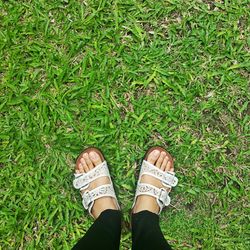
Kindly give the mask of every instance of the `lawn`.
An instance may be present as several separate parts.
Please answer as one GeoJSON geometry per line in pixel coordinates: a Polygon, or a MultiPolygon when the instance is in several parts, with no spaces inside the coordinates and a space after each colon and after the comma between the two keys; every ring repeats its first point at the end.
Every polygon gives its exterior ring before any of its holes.
{"type": "Polygon", "coordinates": [[[176,173],[179,179],[179,186],[171,193],[172,203],[161,215],[161,225],[165,236],[174,249],[250,249],[249,230],[249,139],[250,21],[250,0],[156,0],[110,0],[44,0],[6,1],[0,0],[0,143],[1,191],[0,204],[0,249],[69,249],[82,237],[93,221],[82,207],[79,193],[72,186],[75,159],[83,148],[93,145],[102,149],[108,162],[124,215],[121,250],[131,249],[130,219],[129,214],[132,203],[140,160],[151,145],[162,145],[174,156],[176,173]]]}

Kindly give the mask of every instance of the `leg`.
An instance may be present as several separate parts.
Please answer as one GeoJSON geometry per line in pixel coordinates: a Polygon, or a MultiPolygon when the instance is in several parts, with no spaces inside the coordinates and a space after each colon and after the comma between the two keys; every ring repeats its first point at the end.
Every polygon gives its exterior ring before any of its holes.
{"type": "Polygon", "coordinates": [[[156,214],[145,210],[143,211],[142,211],[132,215],[132,243],[133,241],[132,249],[135,250],[171,250],[170,246],[165,239],[161,231],[159,224],[159,216],[156,214]]]}
{"type": "MultiPolygon", "coordinates": [[[[165,239],[160,228],[159,223],[159,213],[161,212],[162,206],[160,207],[155,196],[149,195],[149,192],[144,192],[140,191],[139,195],[136,196],[132,212],[132,239],[133,243],[132,248],[134,250],[167,250],[171,249],[171,248],[165,239]]],[[[164,172],[174,172],[172,157],[166,151],[158,147],[150,149],[146,155],[145,160],[154,166],[155,171],[159,169],[161,175],[164,175],[164,172]]],[[[141,189],[141,183],[149,184],[146,188],[156,187],[155,191],[163,189],[170,193],[170,188],[163,185],[162,181],[155,177],[155,175],[151,175],[146,172],[146,174],[140,174],[138,185],[141,189]]]]}
{"type": "Polygon", "coordinates": [[[121,229],[121,212],[117,210],[108,209],[108,210],[103,211],[80,241],[74,246],[73,250],[93,250],[97,249],[108,250],[118,250],[120,241],[121,229]]]}
{"type": "Polygon", "coordinates": [[[80,189],[83,199],[83,204],[85,208],[89,210],[90,213],[95,220],[94,224],[90,228],[80,241],[75,245],[73,249],[94,250],[98,249],[109,250],[118,250],[119,246],[121,231],[121,213],[113,188],[107,165],[103,165],[105,160],[101,152],[95,148],[88,148],[80,154],[76,162],[75,177],[73,184],[75,188],[80,189]]]}

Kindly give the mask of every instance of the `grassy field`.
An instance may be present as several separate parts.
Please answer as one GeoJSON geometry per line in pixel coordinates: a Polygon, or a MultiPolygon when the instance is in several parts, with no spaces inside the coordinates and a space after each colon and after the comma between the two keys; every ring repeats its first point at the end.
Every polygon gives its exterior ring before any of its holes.
{"type": "Polygon", "coordinates": [[[131,207],[136,183],[135,173],[139,166],[139,161],[148,147],[154,145],[163,145],[174,156],[179,185],[172,193],[172,204],[161,216],[161,224],[165,237],[175,249],[249,249],[249,157],[249,146],[246,139],[249,134],[250,27],[249,18],[250,0],[164,0],[113,0],[50,0],[0,1],[0,139],[1,143],[0,158],[1,174],[0,249],[70,249],[84,234],[93,221],[83,210],[79,193],[72,186],[73,172],[75,159],[83,148],[93,145],[102,149],[109,163],[112,175],[124,216],[121,250],[130,249],[131,243],[129,211],[131,207]]]}

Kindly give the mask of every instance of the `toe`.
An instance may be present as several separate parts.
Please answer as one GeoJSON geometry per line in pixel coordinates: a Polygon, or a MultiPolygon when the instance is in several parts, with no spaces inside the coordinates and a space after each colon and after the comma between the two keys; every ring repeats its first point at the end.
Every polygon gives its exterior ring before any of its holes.
{"type": "Polygon", "coordinates": [[[86,152],[83,156],[85,161],[87,165],[90,170],[93,169],[94,166],[92,162],[89,157],[89,154],[87,153],[86,152]]]}
{"type": "Polygon", "coordinates": [[[161,170],[165,171],[167,164],[169,160],[168,156],[165,156],[163,161],[161,165],[161,170]]]}
{"type": "Polygon", "coordinates": [[[76,171],[74,172],[79,173],[84,173],[85,171],[83,167],[82,161],[80,161],[84,158],[81,158],[81,159],[77,161],[77,164],[76,171]]]}
{"type": "Polygon", "coordinates": [[[84,171],[83,166],[81,162],[81,159],[79,159],[78,161],[77,159],[75,171],[76,174],[83,173],[84,171]]]}
{"type": "Polygon", "coordinates": [[[173,166],[171,161],[169,160],[168,160],[165,170],[166,171],[172,171],[173,173],[173,166]]]}
{"type": "Polygon", "coordinates": [[[79,161],[77,164],[75,171],[76,174],[84,173],[84,171],[82,163],[79,161]]]}
{"type": "Polygon", "coordinates": [[[162,164],[164,159],[166,155],[166,154],[163,150],[160,154],[159,158],[157,160],[155,165],[157,165],[155,166],[162,169],[162,164]]]}
{"type": "Polygon", "coordinates": [[[155,164],[156,160],[159,158],[160,152],[159,150],[154,150],[151,152],[150,153],[147,158],[147,161],[152,164],[155,164]]]}
{"type": "Polygon", "coordinates": [[[99,154],[93,151],[89,153],[90,160],[92,161],[95,166],[96,166],[102,163],[101,156],[100,158],[99,154]]]}
{"type": "Polygon", "coordinates": [[[80,162],[78,166],[78,169],[80,173],[82,173],[86,171],[84,170],[82,162],[80,162]]]}
{"type": "Polygon", "coordinates": [[[84,172],[88,172],[89,170],[89,169],[86,162],[84,158],[81,158],[81,163],[84,170],[84,172]]]}

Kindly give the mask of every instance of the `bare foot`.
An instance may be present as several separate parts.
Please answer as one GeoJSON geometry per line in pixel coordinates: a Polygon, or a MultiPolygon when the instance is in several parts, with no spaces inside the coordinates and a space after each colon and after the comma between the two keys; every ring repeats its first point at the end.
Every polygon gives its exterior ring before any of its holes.
{"type": "MultiPolygon", "coordinates": [[[[150,153],[145,160],[154,165],[163,171],[169,171],[173,172],[174,170],[172,162],[169,158],[166,152],[162,151],[162,152],[156,149],[151,152],[150,153]]],[[[158,214],[160,210],[160,208],[155,198],[148,195],[141,195],[137,197],[135,205],[133,211],[133,213],[137,213],[144,210],[147,210],[154,213],[158,214]]],[[[143,175],[141,179],[141,183],[147,183],[159,188],[164,188],[168,190],[170,190],[170,188],[166,188],[166,187],[162,185],[161,181],[151,176],[147,175],[143,175]]]]}
{"type": "MultiPolygon", "coordinates": [[[[99,154],[94,151],[90,150],[88,153],[86,152],[82,154],[77,162],[76,168],[75,171],[77,173],[86,173],[103,162],[99,154]]],[[[95,219],[105,210],[108,209],[112,209],[117,210],[119,209],[116,202],[114,198],[110,197],[101,197],[103,198],[96,199],[92,208],[92,213],[95,219]]],[[[87,189],[81,191],[81,192],[85,192],[87,190],[92,190],[102,185],[109,184],[110,182],[109,178],[107,177],[101,177],[97,179],[93,181],[92,181],[87,189]]]]}

